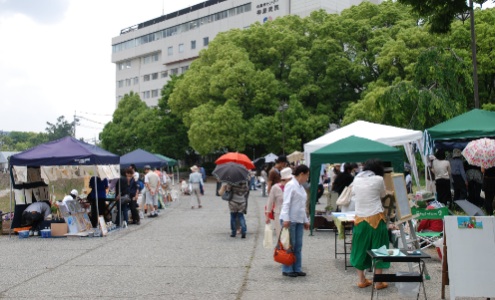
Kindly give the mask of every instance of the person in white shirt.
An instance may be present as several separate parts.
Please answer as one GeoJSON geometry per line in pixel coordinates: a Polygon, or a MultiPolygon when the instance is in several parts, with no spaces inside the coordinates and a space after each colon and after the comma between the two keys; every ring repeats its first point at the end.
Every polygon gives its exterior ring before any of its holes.
{"type": "Polygon", "coordinates": [[[450,162],[445,159],[445,151],[441,150],[435,154],[435,158],[432,162],[432,170],[435,177],[435,181],[437,194],[437,200],[445,205],[452,202],[451,185],[451,173],[450,162]]]}
{"type": "Polygon", "coordinates": [[[288,228],[290,232],[290,238],[292,249],[296,257],[296,262],[291,266],[282,265],[282,275],[291,277],[306,276],[306,273],[302,271],[302,256],[303,234],[303,229],[308,230],[310,225],[306,210],[307,194],[303,184],[307,182],[309,177],[309,169],[306,165],[302,164],[295,169],[293,178],[285,185],[284,190],[282,209],[281,208],[280,219],[284,228],[288,228]]]}
{"type": "Polygon", "coordinates": [[[284,188],[286,183],[292,179],[292,169],[289,167],[285,167],[281,172],[281,181],[278,183],[273,185],[268,198],[265,208],[266,224],[270,224],[271,218],[270,220],[269,214],[273,212],[274,225],[276,233],[277,238],[280,234],[281,229],[280,220],[280,215],[281,209],[283,202],[284,188]]]}
{"type": "MultiPolygon", "coordinates": [[[[191,169],[191,173],[189,177],[189,184],[191,188],[191,195],[195,195],[198,204],[198,208],[202,208],[201,201],[201,186],[204,184],[202,175],[199,171],[201,170],[195,165],[194,166],[189,169],[191,169]]],[[[191,209],[194,209],[194,204],[192,196],[191,199],[191,209]]]]}
{"type": "MultiPolygon", "coordinates": [[[[353,188],[352,192],[355,203],[355,217],[352,242],[352,247],[350,259],[351,265],[356,267],[359,281],[357,285],[360,289],[371,285],[372,281],[365,278],[364,270],[372,267],[372,261],[366,250],[377,249],[385,245],[388,249],[389,242],[388,231],[381,199],[390,193],[386,191],[383,177],[384,173],[384,167],[380,160],[370,159],[365,164],[363,171],[356,175],[353,182],[353,188]]],[[[378,262],[376,265],[376,274],[382,274],[382,269],[386,269],[390,267],[390,262],[378,262]]],[[[384,282],[378,282],[374,288],[378,289],[388,288],[388,284],[384,282]]]]}

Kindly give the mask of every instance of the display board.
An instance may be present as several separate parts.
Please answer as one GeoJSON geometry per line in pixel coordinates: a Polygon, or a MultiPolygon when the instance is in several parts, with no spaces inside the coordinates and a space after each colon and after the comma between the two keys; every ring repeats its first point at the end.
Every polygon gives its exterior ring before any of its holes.
{"type": "Polygon", "coordinates": [[[394,195],[396,202],[396,212],[397,220],[400,221],[408,218],[412,216],[411,209],[408,197],[403,173],[394,173],[392,176],[392,180],[394,188],[394,195]]]}
{"type": "Polygon", "coordinates": [[[470,297],[491,298],[495,297],[494,281],[493,276],[493,255],[495,252],[495,219],[493,216],[489,217],[451,216],[444,216],[445,224],[444,230],[446,238],[448,255],[447,255],[450,295],[450,299],[454,299],[457,297],[470,297]]]}

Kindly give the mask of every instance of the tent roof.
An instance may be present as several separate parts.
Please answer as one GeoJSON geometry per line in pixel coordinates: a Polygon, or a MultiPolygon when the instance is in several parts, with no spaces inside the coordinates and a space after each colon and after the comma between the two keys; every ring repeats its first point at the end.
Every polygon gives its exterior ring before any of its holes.
{"type": "Polygon", "coordinates": [[[423,136],[421,131],[407,129],[364,121],[359,120],[348,125],[333,131],[305,144],[304,149],[306,163],[309,165],[311,159],[310,154],[315,151],[325,146],[352,135],[372,140],[391,146],[396,146],[420,140],[423,136]]]}
{"type": "Polygon", "coordinates": [[[13,166],[50,166],[73,165],[107,165],[119,163],[119,156],[113,154],[94,145],[89,144],[69,136],[60,139],[42,144],[17,154],[11,156],[10,163],[13,166]]]}
{"type": "Polygon", "coordinates": [[[384,161],[390,161],[397,171],[403,164],[403,155],[401,150],[386,145],[380,142],[373,141],[368,139],[355,136],[350,136],[331,144],[316,151],[311,154],[311,160],[319,171],[321,164],[339,162],[363,162],[372,158],[378,158],[384,161]]]}
{"type": "Polygon", "coordinates": [[[472,139],[486,137],[491,137],[495,136],[495,112],[477,109],[475,109],[455,117],[449,120],[436,125],[426,130],[426,131],[430,136],[432,140],[444,140],[467,139],[472,139]]]}
{"type": "Polygon", "coordinates": [[[124,168],[130,166],[131,164],[135,164],[137,168],[142,169],[146,165],[150,165],[152,168],[157,167],[162,167],[167,166],[167,161],[149,152],[142,149],[137,149],[120,157],[120,165],[124,168]]]}
{"type": "Polygon", "coordinates": [[[166,161],[168,165],[169,166],[171,167],[176,165],[177,164],[177,160],[173,159],[163,155],[159,154],[154,154],[158,157],[166,161]]]}

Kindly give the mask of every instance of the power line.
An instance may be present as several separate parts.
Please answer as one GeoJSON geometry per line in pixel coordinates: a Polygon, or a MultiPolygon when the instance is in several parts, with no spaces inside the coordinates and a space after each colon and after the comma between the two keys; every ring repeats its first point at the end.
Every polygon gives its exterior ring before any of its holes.
{"type": "Polygon", "coordinates": [[[76,118],[79,118],[87,121],[92,122],[97,124],[106,125],[106,123],[101,122],[89,119],[83,116],[76,115],[76,118]]]}
{"type": "Polygon", "coordinates": [[[103,114],[95,113],[87,112],[83,112],[79,111],[80,114],[92,115],[99,116],[108,116],[110,117],[114,115],[112,114],[103,114]]]}

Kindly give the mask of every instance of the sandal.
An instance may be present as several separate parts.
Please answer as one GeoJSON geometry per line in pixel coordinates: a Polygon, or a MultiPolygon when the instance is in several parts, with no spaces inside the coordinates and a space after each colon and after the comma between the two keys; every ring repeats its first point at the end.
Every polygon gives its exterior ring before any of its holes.
{"type": "Polygon", "coordinates": [[[375,285],[375,289],[378,290],[384,289],[388,287],[388,283],[384,282],[380,282],[375,285]]]}
{"type": "Polygon", "coordinates": [[[359,288],[365,288],[371,285],[372,285],[372,281],[368,279],[365,279],[365,282],[358,282],[357,285],[359,288]]]}

